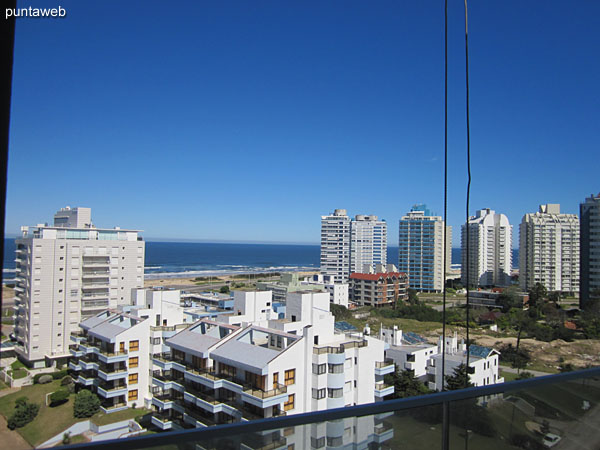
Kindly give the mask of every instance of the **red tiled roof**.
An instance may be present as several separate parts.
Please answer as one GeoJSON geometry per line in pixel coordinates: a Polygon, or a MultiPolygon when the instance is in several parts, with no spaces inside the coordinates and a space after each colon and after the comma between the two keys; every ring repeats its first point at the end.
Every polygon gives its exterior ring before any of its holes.
{"type": "Polygon", "coordinates": [[[351,279],[368,280],[376,281],[382,278],[396,277],[398,278],[405,275],[404,273],[396,272],[387,272],[385,273],[377,273],[373,274],[363,273],[352,273],[350,276],[351,279]]]}

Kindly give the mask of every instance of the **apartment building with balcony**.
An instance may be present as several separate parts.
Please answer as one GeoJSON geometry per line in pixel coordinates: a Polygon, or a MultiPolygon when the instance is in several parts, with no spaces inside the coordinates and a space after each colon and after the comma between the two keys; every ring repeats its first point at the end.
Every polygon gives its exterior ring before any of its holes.
{"type": "Polygon", "coordinates": [[[321,234],[320,271],[322,274],[332,276],[336,282],[346,282],[350,274],[350,235],[351,219],[348,217],[346,209],[336,209],[332,214],[325,216],[321,216],[321,234]]]}
{"type": "Polygon", "coordinates": [[[450,269],[451,261],[452,226],[446,226],[442,217],[433,215],[426,205],[415,205],[399,222],[399,241],[398,270],[407,274],[409,279],[410,288],[423,292],[441,292],[444,287],[444,255],[446,270],[450,269]],[[447,244],[444,243],[446,233],[447,244]]]}
{"type": "Polygon", "coordinates": [[[461,281],[463,285],[467,285],[467,273],[469,278],[469,283],[471,287],[507,286],[511,284],[512,256],[512,226],[505,215],[497,213],[490,209],[482,209],[477,211],[476,215],[469,218],[468,223],[462,226],[461,245],[462,250],[461,255],[461,281]],[[469,232],[469,253],[467,249],[467,225],[469,232]],[[467,253],[469,257],[469,264],[467,268],[467,253]]]}
{"type": "Polygon", "coordinates": [[[69,355],[69,339],[72,332],[76,332],[81,321],[106,309],[131,303],[131,289],[143,286],[145,245],[138,230],[110,229],[97,228],[91,223],[91,208],[72,208],[66,207],[55,214],[53,227],[42,224],[32,227],[22,227],[22,237],[16,240],[16,306],[15,335],[17,342],[15,349],[20,359],[28,365],[35,367],[51,366],[64,361],[69,355]]]}
{"type": "MultiPolygon", "coordinates": [[[[256,308],[256,295],[233,293],[238,300],[238,306],[248,319],[248,311],[260,311],[252,317],[260,319],[254,323],[243,320],[235,324],[221,318],[217,321],[203,320],[165,341],[169,351],[154,358],[153,395],[152,405],[157,410],[152,422],[162,430],[190,426],[203,426],[326,409],[373,402],[393,393],[393,386],[385,386],[383,376],[393,369],[393,364],[384,364],[384,343],[369,336],[334,333],[334,317],[329,310],[329,293],[307,291],[288,294],[285,319],[267,319],[262,311],[256,308]],[[246,300],[250,304],[243,308],[242,300],[246,300]]],[[[270,291],[256,293],[265,308],[270,291]]]]}
{"type": "Polygon", "coordinates": [[[356,215],[352,221],[344,209],[336,209],[333,214],[321,217],[321,274],[332,276],[335,283],[342,283],[347,282],[351,273],[362,271],[365,265],[372,266],[373,270],[379,263],[385,265],[387,261],[387,225],[385,220],[380,220],[377,216],[369,215],[356,215]]]}
{"type": "Polygon", "coordinates": [[[555,291],[573,294],[579,292],[580,253],[580,222],[576,214],[560,214],[560,204],[539,205],[539,212],[525,214],[520,225],[519,278],[520,286],[523,291],[529,291],[538,283],[542,284],[549,292],[555,291]]]}
{"type": "Polygon", "coordinates": [[[590,300],[600,300],[600,194],[596,195],[592,194],[584,202],[580,204],[580,308],[585,309],[590,300]]]}
{"type": "Polygon", "coordinates": [[[352,273],[350,276],[350,284],[351,300],[355,305],[362,306],[371,306],[378,307],[393,306],[398,301],[402,301],[407,299],[408,279],[407,275],[398,271],[394,265],[390,264],[385,266],[377,265],[375,270],[370,269],[367,273],[352,273]]]}
{"type": "Polygon", "coordinates": [[[74,344],[70,350],[72,358],[68,366],[77,384],[95,392],[101,400],[101,407],[104,412],[108,413],[131,407],[135,404],[142,405],[150,400],[149,386],[150,382],[149,372],[150,332],[151,323],[149,318],[144,318],[114,310],[106,310],[80,323],[81,331],[70,336],[74,344]]]}

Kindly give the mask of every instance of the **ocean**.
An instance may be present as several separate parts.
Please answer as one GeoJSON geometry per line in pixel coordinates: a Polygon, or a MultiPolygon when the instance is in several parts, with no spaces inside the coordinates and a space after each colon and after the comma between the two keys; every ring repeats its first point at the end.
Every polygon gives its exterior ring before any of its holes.
{"type": "MultiPolygon", "coordinates": [[[[320,249],[319,245],[255,244],[164,242],[147,241],[146,244],[145,279],[151,279],[173,277],[194,277],[223,275],[227,274],[319,270],[320,249]]],[[[13,280],[15,269],[15,239],[5,239],[3,282],[13,280]]],[[[397,264],[398,247],[388,247],[388,263],[397,264]]],[[[452,248],[452,265],[460,264],[461,248],[452,248]]],[[[513,250],[513,267],[518,266],[518,250],[513,250]]]]}

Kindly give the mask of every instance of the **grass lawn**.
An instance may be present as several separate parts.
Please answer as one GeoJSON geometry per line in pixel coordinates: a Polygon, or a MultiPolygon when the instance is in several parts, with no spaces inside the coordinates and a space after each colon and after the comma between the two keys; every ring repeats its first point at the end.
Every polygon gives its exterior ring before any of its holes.
{"type": "MultiPolygon", "coordinates": [[[[75,394],[71,395],[66,403],[52,408],[45,405],[45,395],[61,388],[59,380],[55,380],[50,383],[24,387],[19,391],[0,398],[0,414],[7,418],[14,412],[14,404],[16,399],[24,396],[30,401],[40,405],[40,411],[34,420],[25,426],[16,430],[29,443],[33,446],[39,445],[48,439],[62,432],[67,428],[76,423],[88,419],[74,419],[73,414],[73,405],[75,394]]],[[[110,414],[98,413],[92,417],[93,422],[99,425],[103,425],[133,418],[151,411],[141,408],[120,411],[110,414]]]]}
{"type": "Polygon", "coordinates": [[[500,376],[505,378],[505,382],[508,382],[516,380],[518,376],[518,374],[510,372],[504,371],[500,369],[500,376]]]}
{"type": "Polygon", "coordinates": [[[134,409],[130,408],[125,410],[119,411],[113,413],[107,414],[100,412],[90,418],[95,424],[100,425],[104,425],[125,420],[132,419],[138,416],[147,414],[151,412],[150,410],[143,408],[138,408],[134,409]]]}
{"type": "Polygon", "coordinates": [[[26,377],[28,372],[24,369],[18,369],[10,371],[9,372],[9,373],[13,379],[20,379],[26,377]]]}
{"type": "Polygon", "coordinates": [[[0,390],[6,389],[10,387],[9,386],[1,380],[0,381],[0,390]]]}
{"type": "Polygon", "coordinates": [[[77,434],[79,435],[71,436],[70,440],[70,444],[74,444],[90,442],[89,441],[83,434],[77,434]]]}
{"type": "Polygon", "coordinates": [[[11,368],[14,369],[26,368],[25,367],[25,366],[21,361],[17,360],[11,364],[11,368]]]}
{"type": "Polygon", "coordinates": [[[20,397],[27,397],[29,401],[40,405],[40,410],[35,419],[24,427],[17,429],[17,430],[25,440],[33,446],[39,445],[46,440],[56,435],[73,424],[84,419],[75,419],[73,416],[73,403],[74,395],[72,395],[67,402],[59,406],[51,408],[45,405],[45,400],[46,394],[56,391],[60,388],[60,380],[56,380],[47,384],[40,384],[24,387],[19,391],[0,398],[0,413],[7,418],[11,415],[14,410],[14,400],[20,397]]]}
{"type": "Polygon", "coordinates": [[[545,363],[534,360],[531,361],[531,362],[527,364],[527,367],[523,370],[528,371],[529,370],[544,372],[551,374],[555,373],[559,373],[558,369],[552,366],[549,366],[545,363]]]}

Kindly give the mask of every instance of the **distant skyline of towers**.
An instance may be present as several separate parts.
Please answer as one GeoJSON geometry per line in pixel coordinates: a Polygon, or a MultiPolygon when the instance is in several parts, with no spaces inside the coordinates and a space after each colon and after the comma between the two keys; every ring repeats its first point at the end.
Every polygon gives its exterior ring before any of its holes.
{"type": "Polygon", "coordinates": [[[463,285],[467,286],[467,272],[469,275],[469,286],[509,286],[511,281],[512,259],[512,228],[506,215],[497,213],[493,210],[486,208],[477,211],[475,215],[470,217],[467,224],[462,225],[461,232],[461,281],[463,285]],[[467,268],[467,225],[469,229],[469,265],[467,268]]]}
{"type": "Polygon", "coordinates": [[[434,216],[425,204],[414,205],[408,213],[399,220],[399,237],[398,270],[407,274],[409,281],[409,287],[416,290],[426,292],[441,292],[444,287],[443,266],[444,250],[446,253],[446,267],[448,271],[451,265],[452,235],[452,227],[447,225],[446,230],[448,245],[444,245],[444,222],[442,216],[434,216]]]}
{"type": "Polygon", "coordinates": [[[347,282],[351,273],[363,271],[368,266],[375,268],[377,264],[387,265],[387,226],[386,222],[373,215],[357,215],[354,220],[349,218],[345,209],[336,209],[331,215],[321,216],[321,244],[320,265],[322,274],[333,276],[336,282],[347,282]]]}
{"type": "Polygon", "coordinates": [[[584,202],[580,204],[580,307],[584,308],[589,301],[595,299],[600,299],[600,193],[597,195],[591,194],[584,202]]]}
{"type": "Polygon", "coordinates": [[[560,204],[546,204],[539,206],[539,211],[535,213],[528,213],[523,216],[520,226],[519,261],[519,280],[521,289],[527,291],[531,289],[538,283],[542,284],[549,292],[556,291],[568,293],[579,293],[580,247],[580,223],[577,214],[560,214],[560,204]]]}

